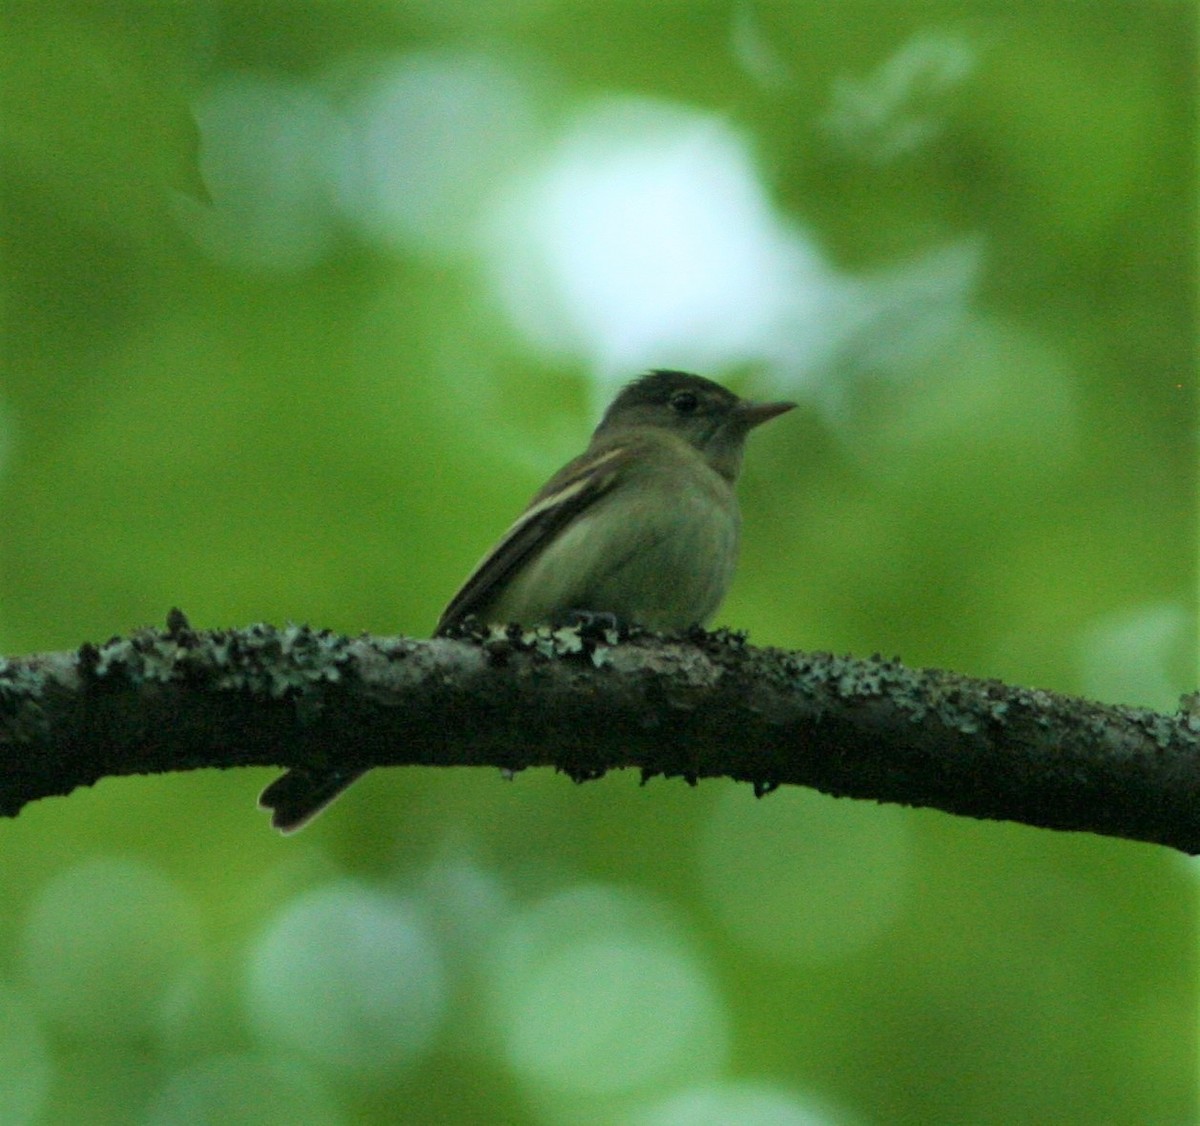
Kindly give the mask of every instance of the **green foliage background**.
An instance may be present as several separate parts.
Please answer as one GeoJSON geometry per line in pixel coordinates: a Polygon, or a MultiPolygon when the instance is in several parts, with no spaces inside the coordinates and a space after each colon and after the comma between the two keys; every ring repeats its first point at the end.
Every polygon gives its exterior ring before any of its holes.
{"type": "MultiPolygon", "coordinates": [[[[328,102],[369,68],[418,50],[492,61],[530,88],[545,136],[602,96],[639,96],[711,114],[749,140],[765,195],[844,278],[870,279],[947,243],[977,248],[980,266],[958,325],[901,363],[886,322],[874,324],[793,389],[803,408],[755,438],[743,488],[745,558],[721,619],[766,644],[871,653],[1166,709],[1195,682],[1194,13],[1191,4],[960,3],[223,5],[7,4],[3,10],[3,367],[0,371],[0,651],[15,655],[102,639],[184,608],[198,627],[292,619],[347,631],[426,633],[458,581],[556,462],[582,444],[595,415],[588,358],[545,351],[513,327],[476,254],[375,237],[335,210],[300,162],[261,204],[261,257],[239,258],[200,236],[206,209],[256,201],[262,181],[206,183],[193,111],[242,75],[328,102]],[[854,92],[883,96],[890,61],[931,36],[971,60],[960,76],[920,70],[897,110],[872,118],[854,92]]],[[[373,776],[302,837],[276,839],[252,805],[267,772],[108,781],[0,826],[0,1121],[11,1122],[584,1122],[1181,1123],[1196,1120],[1195,868],[1158,848],[797,795],[610,778],[579,788],[559,777],[394,771],[373,776]]],[[[705,373],[754,389],[754,363],[705,373]]]]}

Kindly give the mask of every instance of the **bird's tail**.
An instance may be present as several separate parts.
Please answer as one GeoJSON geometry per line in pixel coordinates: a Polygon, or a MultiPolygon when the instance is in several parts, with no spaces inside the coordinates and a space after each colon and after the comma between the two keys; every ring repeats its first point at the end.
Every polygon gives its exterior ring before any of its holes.
{"type": "Polygon", "coordinates": [[[318,771],[292,768],[266,787],[259,798],[259,807],[272,810],[272,826],[285,834],[295,833],[320,813],[365,772],[365,769],[343,770],[326,769],[318,771]]]}

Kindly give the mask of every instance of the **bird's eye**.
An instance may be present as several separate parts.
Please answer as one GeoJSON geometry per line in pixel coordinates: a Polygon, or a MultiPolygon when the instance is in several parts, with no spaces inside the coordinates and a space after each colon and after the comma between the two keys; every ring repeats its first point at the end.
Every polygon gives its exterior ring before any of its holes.
{"type": "Polygon", "coordinates": [[[669,404],[676,413],[682,415],[689,415],[695,411],[699,404],[698,396],[694,392],[688,391],[677,391],[670,397],[669,404]]]}

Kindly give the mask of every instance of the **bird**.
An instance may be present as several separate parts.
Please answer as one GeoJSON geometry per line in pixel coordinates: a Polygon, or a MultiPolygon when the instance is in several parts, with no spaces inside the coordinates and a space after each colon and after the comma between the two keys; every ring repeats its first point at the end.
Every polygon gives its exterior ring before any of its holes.
{"type": "MultiPolygon", "coordinates": [[[[656,630],[681,630],[706,624],[720,605],[735,572],[741,517],[735,491],[749,431],[795,407],[795,402],[753,402],[706,378],[675,370],[653,370],[624,386],[602,416],[585,451],[562,467],[533,497],[516,521],[474,568],[445,607],[434,630],[435,638],[452,634],[472,619],[484,624],[554,625],[595,616],[656,630]]],[[[259,806],[272,811],[272,826],[287,834],[299,830],[364,773],[366,768],[291,768],[262,791],[259,806]]]]}

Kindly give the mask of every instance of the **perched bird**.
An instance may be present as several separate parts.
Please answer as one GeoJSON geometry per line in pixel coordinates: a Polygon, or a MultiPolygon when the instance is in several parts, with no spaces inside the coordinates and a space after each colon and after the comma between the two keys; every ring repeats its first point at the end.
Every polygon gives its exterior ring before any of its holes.
{"type": "MultiPolygon", "coordinates": [[[[741,519],[734,490],[749,430],[795,407],[791,402],[753,403],[702,377],[675,371],[653,371],[623,388],[606,411],[583,454],[566,464],[534,497],[515,523],[474,569],[440,616],[434,636],[449,633],[471,616],[485,623],[558,624],[577,614],[607,615],[654,629],[681,629],[706,623],[722,601],[734,573],[741,519]]],[[[285,832],[297,831],[364,772],[360,769],[312,771],[294,767],[266,788],[259,804],[273,811],[273,826],[285,832]]]]}

